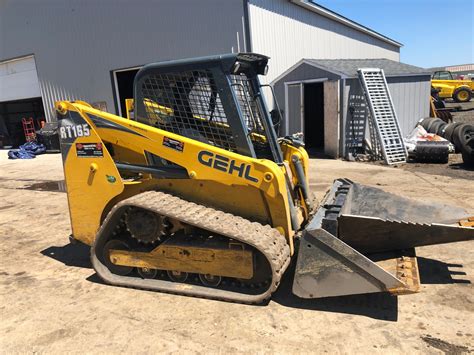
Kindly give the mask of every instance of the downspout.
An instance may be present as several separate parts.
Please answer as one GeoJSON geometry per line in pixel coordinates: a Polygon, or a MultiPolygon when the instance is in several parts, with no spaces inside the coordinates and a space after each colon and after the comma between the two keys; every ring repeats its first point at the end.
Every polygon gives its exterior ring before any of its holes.
{"type": "Polygon", "coordinates": [[[251,31],[250,25],[249,8],[249,1],[247,0],[243,0],[243,27],[245,39],[245,46],[244,51],[247,52],[252,52],[251,31]]]}

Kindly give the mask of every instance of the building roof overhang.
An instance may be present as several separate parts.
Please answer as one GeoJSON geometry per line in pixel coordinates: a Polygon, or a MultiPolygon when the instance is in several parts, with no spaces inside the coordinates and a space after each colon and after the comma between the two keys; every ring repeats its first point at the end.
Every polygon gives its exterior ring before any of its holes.
{"type": "Polygon", "coordinates": [[[358,23],[347,18],[316,3],[310,0],[288,0],[291,2],[308,10],[330,19],[343,24],[356,30],[383,41],[387,43],[400,48],[403,44],[394,40],[358,23]]]}

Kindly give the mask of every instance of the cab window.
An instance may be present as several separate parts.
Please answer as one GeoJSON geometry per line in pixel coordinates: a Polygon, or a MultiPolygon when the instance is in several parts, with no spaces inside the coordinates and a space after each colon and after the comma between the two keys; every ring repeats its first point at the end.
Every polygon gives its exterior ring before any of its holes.
{"type": "Polygon", "coordinates": [[[433,79],[438,80],[453,80],[452,75],[450,72],[446,71],[441,71],[443,72],[436,72],[433,77],[433,79]]]}

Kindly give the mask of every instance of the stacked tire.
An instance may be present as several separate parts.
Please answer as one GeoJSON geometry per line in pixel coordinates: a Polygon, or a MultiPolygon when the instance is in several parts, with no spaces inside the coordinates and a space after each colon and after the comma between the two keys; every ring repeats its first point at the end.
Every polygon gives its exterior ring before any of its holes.
{"type": "Polygon", "coordinates": [[[427,132],[436,134],[444,138],[454,144],[457,152],[462,154],[463,162],[468,165],[474,166],[474,124],[454,122],[448,124],[439,118],[428,117],[422,120],[420,124],[427,132]]]}

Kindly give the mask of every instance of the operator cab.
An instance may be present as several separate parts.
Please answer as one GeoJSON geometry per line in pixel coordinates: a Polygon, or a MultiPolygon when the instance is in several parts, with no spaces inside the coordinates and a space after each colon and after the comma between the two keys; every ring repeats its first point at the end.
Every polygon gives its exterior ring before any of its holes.
{"type": "Polygon", "coordinates": [[[432,79],[435,80],[455,80],[453,77],[451,72],[447,71],[437,71],[433,74],[432,79]]]}
{"type": "Polygon", "coordinates": [[[282,155],[277,139],[273,124],[262,94],[258,75],[266,75],[268,57],[251,53],[239,53],[151,64],[143,67],[136,75],[134,84],[135,108],[135,120],[157,128],[240,154],[256,158],[269,159],[277,163],[283,163],[282,155]]]}

